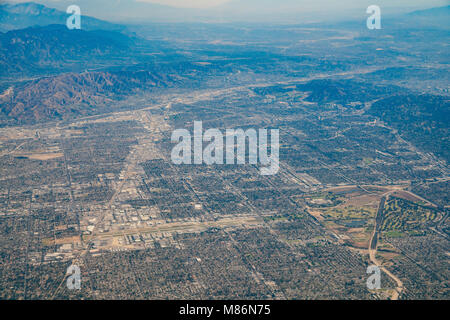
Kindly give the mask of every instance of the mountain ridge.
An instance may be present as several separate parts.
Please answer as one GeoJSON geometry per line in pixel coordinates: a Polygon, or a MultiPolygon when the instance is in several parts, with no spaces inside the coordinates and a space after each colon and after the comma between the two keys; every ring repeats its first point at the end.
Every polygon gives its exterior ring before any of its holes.
{"type": "MultiPolygon", "coordinates": [[[[12,4],[10,3],[0,4],[0,31],[3,32],[35,26],[44,26],[54,24],[61,24],[65,25],[66,21],[69,16],[66,12],[51,8],[44,5],[33,2],[25,2],[23,3],[12,4]]],[[[89,31],[99,29],[113,31],[122,31],[126,27],[88,16],[82,15],[82,28],[89,31]]]]}
{"type": "Polygon", "coordinates": [[[71,117],[96,113],[98,107],[104,107],[107,103],[118,100],[144,89],[150,89],[154,87],[167,87],[173,80],[170,76],[162,75],[146,70],[131,71],[127,70],[117,71],[89,71],[81,73],[67,73],[52,77],[46,77],[33,80],[15,87],[10,88],[0,95],[0,111],[8,118],[20,123],[33,123],[46,121],[66,119],[71,117]]]}
{"type": "Polygon", "coordinates": [[[102,31],[68,30],[65,25],[34,26],[32,27],[0,33],[0,78],[11,77],[26,77],[64,71],[79,70],[93,65],[100,60],[109,59],[123,59],[122,55],[126,53],[130,56],[130,49],[137,39],[115,31],[102,31]]]}

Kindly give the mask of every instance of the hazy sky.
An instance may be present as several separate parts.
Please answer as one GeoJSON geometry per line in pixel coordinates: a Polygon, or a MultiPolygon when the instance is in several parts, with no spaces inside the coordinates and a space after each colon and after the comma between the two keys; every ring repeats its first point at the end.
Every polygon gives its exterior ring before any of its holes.
{"type": "MultiPolygon", "coordinates": [[[[397,7],[434,6],[441,6],[450,4],[450,0],[369,0],[371,1],[363,0],[110,0],[110,4],[120,3],[122,4],[135,2],[161,4],[175,7],[194,8],[209,8],[222,5],[228,3],[242,3],[244,6],[246,3],[259,6],[275,6],[279,5],[283,7],[288,6],[323,9],[327,7],[353,8],[367,6],[368,3],[383,6],[397,7]]],[[[69,2],[66,0],[35,0],[35,2],[54,4],[69,2]]],[[[5,2],[32,2],[33,0],[8,0],[5,2]]],[[[104,3],[101,1],[91,0],[90,2],[94,4],[95,2],[104,3]]],[[[74,4],[79,1],[73,0],[74,4]]]]}
{"type": "Polygon", "coordinates": [[[176,22],[180,21],[221,22],[238,21],[255,22],[266,22],[275,21],[283,23],[296,23],[312,21],[322,21],[330,19],[340,19],[362,17],[366,15],[365,9],[369,6],[375,4],[381,6],[383,14],[396,13],[405,13],[418,9],[449,5],[450,0],[10,0],[7,2],[27,2],[32,1],[65,11],[68,6],[74,4],[79,5],[83,14],[111,21],[157,21],[176,22]],[[188,8],[186,9],[174,9],[176,8],[188,8]]]}
{"type": "Polygon", "coordinates": [[[205,8],[212,7],[223,4],[227,2],[230,2],[230,0],[137,0],[135,1],[142,2],[154,3],[173,6],[178,7],[199,8],[205,8]]]}
{"type": "MultiPolygon", "coordinates": [[[[278,4],[288,3],[291,5],[298,5],[300,6],[320,8],[326,5],[333,7],[354,7],[358,6],[368,1],[360,0],[283,0],[260,0],[261,4],[268,3],[278,4]]],[[[231,0],[135,0],[139,2],[143,2],[154,3],[179,7],[203,8],[212,7],[229,2],[234,2],[231,0]]],[[[371,0],[371,4],[394,6],[407,6],[428,5],[432,6],[437,5],[444,5],[449,3],[450,1],[442,0],[371,0]]],[[[242,0],[239,2],[246,2],[246,0],[242,0]]],[[[247,1],[251,3],[255,1],[247,1]]]]}

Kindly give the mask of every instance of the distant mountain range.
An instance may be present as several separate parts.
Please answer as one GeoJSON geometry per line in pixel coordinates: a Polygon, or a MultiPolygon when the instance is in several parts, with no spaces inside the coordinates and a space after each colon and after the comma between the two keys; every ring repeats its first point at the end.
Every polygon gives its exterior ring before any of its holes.
{"type": "MultiPolygon", "coordinates": [[[[201,9],[181,8],[134,0],[122,0],[118,1],[104,0],[79,0],[75,1],[69,0],[40,0],[42,4],[54,7],[64,13],[63,22],[67,16],[64,12],[68,6],[75,3],[82,9],[82,14],[86,14],[110,21],[120,21],[124,23],[137,23],[142,24],[154,22],[206,22],[219,23],[223,22],[232,23],[238,22],[255,23],[303,24],[316,22],[329,23],[346,20],[360,20],[366,17],[365,9],[368,5],[363,2],[351,0],[334,1],[330,0],[303,1],[299,0],[233,0],[217,6],[201,9]]],[[[383,9],[383,15],[393,15],[400,16],[412,11],[414,7],[408,9],[404,0],[385,0],[378,3],[383,9]]],[[[432,6],[438,2],[430,0],[428,6],[432,6]]],[[[26,7],[29,3],[20,5],[26,7]]]]}
{"type": "MultiPolygon", "coordinates": [[[[148,42],[116,30],[117,25],[92,18],[83,18],[83,30],[68,30],[65,25],[67,13],[32,3],[25,3],[14,5],[0,5],[0,27],[7,29],[15,29],[4,33],[0,32],[0,81],[0,110],[3,118],[11,119],[18,123],[27,123],[66,118],[76,115],[89,114],[111,100],[118,99],[142,90],[148,90],[155,87],[169,87],[178,83],[189,86],[196,81],[200,82],[210,73],[217,76],[221,72],[233,73],[224,65],[211,66],[211,61],[206,64],[195,65],[178,53],[176,48],[168,48],[160,41],[148,42]],[[112,66],[124,66],[118,71],[112,71],[112,66]],[[97,27],[108,30],[91,30],[97,27]],[[143,68],[138,65],[148,63],[143,68]],[[185,83],[180,83],[186,79],[190,80],[185,83]]],[[[300,90],[310,92],[309,100],[320,102],[334,101],[349,102],[356,100],[351,84],[332,82],[321,80],[298,86],[300,90]]],[[[435,24],[445,19],[449,12],[450,6],[417,12],[410,14],[412,21],[433,20],[435,24]]],[[[390,94],[378,88],[370,88],[367,94],[390,94]]],[[[251,59],[256,71],[256,61],[263,61],[266,69],[267,57],[263,56],[260,60],[251,59]]],[[[243,69],[244,61],[238,68],[243,69]]]]}
{"type": "Polygon", "coordinates": [[[433,8],[425,10],[420,10],[409,13],[410,16],[421,17],[434,17],[432,18],[441,17],[446,18],[450,17],[450,5],[448,6],[433,8]]]}
{"type": "MultiPolygon", "coordinates": [[[[61,24],[65,25],[66,21],[69,16],[66,12],[47,7],[43,5],[31,2],[26,3],[10,4],[0,4],[0,32],[36,26],[44,26],[52,24],[61,24]]],[[[96,30],[98,29],[120,31],[124,29],[123,26],[104,21],[94,18],[86,16],[82,16],[82,30],[96,30]]]]}
{"type": "Polygon", "coordinates": [[[140,90],[146,90],[156,87],[166,87],[175,80],[168,75],[162,75],[143,70],[131,71],[96,72],[68,73],[53,77],[42,78],[24,83],[9,89],[0,96],[0,104],[2,112],[10,119],[22,123],[31,123],[43,121],[66,119],[71,117],[96,113],[109,102],[134,93],[140,90]]]}
{"type": "Polygon", "coordinates": [[[440,28],[445,29],[450,29],[450,5],[445,7],[431,8],[431,9],[415,11],[408,14],[403,17],[404,21],[412,26],[422,25],[426,25],[440,28]]]}
{"type": "MultiPolygon", "coordinates": [[[[361,20],[366,16],[361,4],[350,10],[342,9],[340,5],[327,6],[327,10],[317,10],[313,4],[306,6],[296,0],[235,0],[213,8],[203,9],[178,8],[141,1],[79,0],[75,2],[82,10],[82,29],[87,30],[94,30],[98,29],[119,31],[125,29],[123,25],[108,22],[83,15],[86,11],[103,19],[142,24],[154,22],[229,22],[299,24],[318,22],[330,23],[350,19],[361,20]]],[[[57,8],[53,9],[33,2],[0,5],[0,31],[5,31],[35,26],[43,26],[51,24],[65,24],[68,15],[65,10],[74,1],[66,0],[58,1],[41,1],[57,8]]],[[[408,10],[393,7],[383,8],[383,13],[397,20],[420,19],[420,23],[448,24],[450,6],[416,11],[408,13],[408,10]]]]}
{"type": "Polygon", "coordinates": [[[51,25],[42,27],[32,27],[24,29],[10,31],[5,33],[0,33],[0,78],[5,77],[13,78],[18,77],[26,77],[43,74],[51,74],[58,71],[74,70],[87,67],[104,60],[122,59],[123,56],[130,56],[130,47],[135,44],[136,39],[114,31],[97,31],[69,30],[63,25],[51,25]]]}

